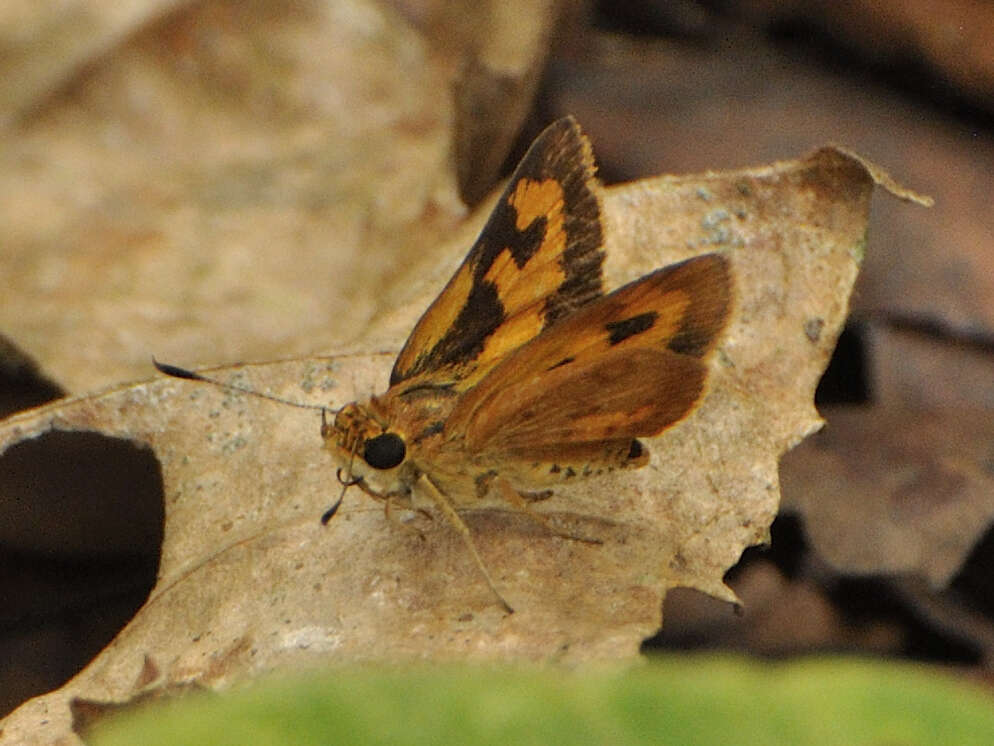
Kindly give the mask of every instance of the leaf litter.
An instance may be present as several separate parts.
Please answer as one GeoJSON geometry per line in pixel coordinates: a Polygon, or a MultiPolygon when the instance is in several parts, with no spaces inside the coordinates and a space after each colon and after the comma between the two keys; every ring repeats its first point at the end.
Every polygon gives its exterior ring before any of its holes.
{"type": "MultiPolygon", "coordinates": [[[[646,443],[653,457],[645,469],[586,480],[558,491],[539,507],[557,524],[604,541],[596,547],[551,536],[524,515],[507,510],[471,510],[464,516],[489,567],[517,611],[507,616],[496,606],[459,538],[439,516],[408,532],[385,518],[381,505],[352,492],[327,528],[317,520],[341,489],[322,444],[318,415],[195,383],[161,378],[59,402],[12,417],[0,429],[0,450],[52,431],[93,431],[142,444],[152,450],[161,468],[165,521],[158,581],[138,614],[88,667],[61,689],[27,702],[4,722],[5,735],[45,743],[70,729],[70,699],[121,703],[149,689],[190,684],[218,689],[279,667],[376,660],[541,660],[569,662],[635,659],[642,640],[660,628],[663,597],[671,587],[693,587],[732,603],[736,599],[721,578],[746,547],[765,541],[779,502],[778,461],[782,454],[822,425],[812,397],[847,314],[849,295],[859,269],[874,178],[862,162],[834,148],[825,148],[804,159],[730,172],[658,177],[604,189],[602,197],[607,227],[607,283],[610,288],[666,264],[708,251],[724,251],[732,260],[736,281],[735,314],[712,362],[709,395],[690,418],[646,443]],[[141,675],[151,660],[158,676],[152,685],[141,675]]],[[[384,389],[395,350],[440,286],[406,279],[383,296],[396,301],[357,336],[384,346],[340,354],[214,369],[209,375],[289,399],[334,407],[384,389]]],[[[440,264],[459,260],[467,246],[448,243],[434,250],[440,264]]]]}

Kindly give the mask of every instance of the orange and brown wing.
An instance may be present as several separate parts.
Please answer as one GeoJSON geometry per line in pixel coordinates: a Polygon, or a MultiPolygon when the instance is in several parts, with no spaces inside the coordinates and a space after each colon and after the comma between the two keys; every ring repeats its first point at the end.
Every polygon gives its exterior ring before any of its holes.
{"type": "Polygon", "coordinates": [[[601,295],[602,231],[590,144],[573,118],[564,118],[544,129],[521,161],[474,246],[455,275],[417,323],[395,363],[390,380],[391,387],[414,377],[457,390],[467,390],[500,360],[541,333],[546,328],[601,295]]]}
{"type": "Polygon", "coordinates": [[[484,380],[462,396],[445,425],[448,432],[464,432],[468,450],[475,453],[500,453],[523,459],[542,460],[554,451],[562,458],[573,446],[578,452],[595,442],[621,440],[656,434],[686,416],[701,398],[707,374],[705,359],[726,324],[731,306],[732,284],[728,259],[711,253],[658,270],[591,303],[531,341],[494,368],[484,380]]]}
{"type": "Polygon", "coordinates": [[[479,412],[467,435],[467,448],[473,453],[513,460],[533,462],[573,462],[595,457],[605,444],[657,434],[689,413],[702,396],[708,368],[701,360],[669,351],[635,348],[612,351],[579,366],[552,371],[544,380],[513,390],[489,403],[487,408],[479,412]]]}

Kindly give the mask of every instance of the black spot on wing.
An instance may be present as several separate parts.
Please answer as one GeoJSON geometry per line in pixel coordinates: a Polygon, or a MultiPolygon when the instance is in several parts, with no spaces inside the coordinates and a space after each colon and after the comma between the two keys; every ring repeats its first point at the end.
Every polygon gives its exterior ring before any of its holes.
{"type": "Polygon", "coordinates": [[[731,272],[728,260],[719,254],[708,254],[690,259],[668,268],[673,275],[681,277],[680,285],[689,291],[690,304],[685,311],[679,327],[666,346],[674,352],[691,357],[702,358],[712,349],[719,334],[727,322],[731,303],[731,272]]]}
{"type": "Polygon", "coordinates": [[[548,368],[547,370],[552,370],[563,366],[571,363],[575,361],[575,357],[566,357],[548,368]]]}
{"type": "Polygon", "coordinates": [[[653,311],[641,314],[625,319],[605,324],[605,328],[609,334],[609,344],[613,346],[633,336],[644,332],[653,327],[658,317],[658,313],[653,311]]]}
{"type": "Polygon", "coordinates": [[[696,357],[702,357],[710,348],[714,335],[708,330],[703,330],[690,325],[685,325],[672,337],[667,346],[672,351],[681,354],[696,357]]]}
{"type": "MultiPolygon", "coordinates": [[[[516,230],[516,217],[509,217],[506,223],[507,231],[495,234],[493,238],[496,250],[494,256],[498,255],[506,247],[519,270],[533,257],[540,247],[545,237],[548,221],[545,216],[537,217],[523,230],[516,230]]],[[[516,212],[513,207],[506,206],[508,211],[512,214],[516,212]]],[[[492,258],[488,265],[492,263],[492,258]]]]}
{"type": "Polygon", "coordinates": [[[491,470],[477,475],[474,480],[476,488],[476,493],[478,498],[482,498],[486,496],[489,491],[491,485],[497,476],[497,471],[491,470]]]}
{"type": "Polygon", "coordinates": [[[508,202],[510,186],[494,209],[470,254],[474,282],[480,282],[489,271],[497,258],[503,251],[507,250],[518,268],[522,268],[535,254],[540,248],[545,237],[548,222],[545,216],[536,217],[524,230],[517,230],[517,211],[508,202]]]}
{"type": "Polygon", "coordinates": [[[399,392],[399,396],[409,400],[430,397],[447,396],[449,397],[457,395],[453,390],[453,382],[434,383],[432,382],[423,382],[418,384],[411,386],[399,392]]]}
{"type": "Polygon", "coordinates": [[[395,370],[391,376],[391,385],[420,373],[458,364],[478,357],[482,351],[486,340],[506,318],[504,308],[499,299],[496,286],[492,282],[482,281],[474,284],[466,302],[453,323],[442,338],[428,351],[417,358],[412,366],[401,374],[395,370]]]}
{"type": "Polygon", "coordinates": [[[544,240],[548,224],[547,218],[543,216],[534,219],[528,227],[522,231],[514,230],[507,242],[507,247],[518,268],[522,268],[538,250],[544,240]]]}

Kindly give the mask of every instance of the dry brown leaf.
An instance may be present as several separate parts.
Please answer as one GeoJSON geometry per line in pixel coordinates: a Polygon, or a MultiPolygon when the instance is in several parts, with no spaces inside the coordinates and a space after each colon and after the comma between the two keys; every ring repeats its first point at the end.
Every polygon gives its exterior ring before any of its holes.
{"type": "Polygon", "coordinates": [[[865,325],[875,406],[864,408],[836,408],[829,412],[826,430],[785,458],[782,471],[788,507],[801,513],[814,550],[841,572],[852,574],[902,574],[922,576],[933,589],[944,587],[962,567],[994,519],[994,472],[992,468],[991,380],[994,375],[990,355],[980,346],[945,340],[936,335],[875,321],[865,325]]]}
{"type": "Polygon", "coordinates": [[[748,0],[737,5],[736,10],[746,16],[772,24],[788,22],[825,32],[840,47],[862,59],[872,60],[875,66],[907,71],[909,60],[913,60],[917,69],[930,71],[937,79],[932,86],[955,85],[957,94],[972,100],[980,107],[989,109],[994,100],[994,53],[989,42],[994,34],[994,18],[989,3],[976,0],[951,0],[940,5],[924,0],[854,0],[844,3],[819,0],[794,0],[790,2],[770,2],[766,0],[748,0]]]}
{"type": "MultiPolygon", "coordinates": [[[[0,331],[55,384],[76,394],[145,376],[149,355],[213,363],[297,355],[338,348],[376,309],[370,292],[393,267],[439,243],[464,216],[452,161],[456,114],[473,104],[449,96],[467,54],[512,82],[535,78],[546,53],[541,41],[555,18],[548,0],[516,0],[514,29],[503,18],[509,4],[495,2],[491,13],[467,13],[464,2],[419,6],[427,18],[400,4],[362,0],[339,2],[246,2],[168,3],[161,0],[119,4],[83,0],[57,5],[17,3],[0,11],[0,99],[0,115],[14,118],[0,133],[0,233],[3,237],[4,304],[0,305],[0,331]],[[521,43],[521,24],[535,36],[532,44],[521,43]]],[[[531,87],[523,84],[504,89],[506,108],[530,106],[531,87]]],[[[459,130],[469,138],[482,124],[463,113],[459,130]]],[[[508,136],[492,148],[493,159],[503,159],[508,136]]],[[[506,117],[509,133],[521,123],[506,117]]]]}
{"type": "Polygon", "coordinates": [[[823,431],[785,458],[782,471],[786,509],[799,511],[815,551],[839,571],[850,574],[913,574],[923,576],[934,588],[947,585],[994,518],[994,475],[991,470],[991,418],[980,409],[917,410],[894,408],[836,408],[826,414],[829,424],[823,431]]]}
{"type": "Polygon", "coordinates": [[[68,82],[80,69],[139,27],[181,5],[181,0],[144,0],[122,3],[111,0],[72,0],[62,3],[34,3],[21,0],[12,0],[0,7],[0,56],[3,60],[4,75],[0,76],[0,129],[9,126],[22,117],[29,116],[39,103],[68,82]]]}
{"type": "MultiPolygon", "coordinates": [[[[989,651],[991,638],[961,622],[970,603],[982,606],[990,594],[968,583],[973,575],[984,577],[992,539],[992,465],[990,410],[994,403],[994,363],[989,342],[994,324],[994,277],[989,196],[994,187],[994,152],[980,130],[964,126],[948,106],[922,107],[864,76],[837,76],[769,42],[756,44],[751,36],[715,49],[693,48],[669,41],[592,33],[586,55],[553,67],[554,111],[578,114],[614,174],[636,175],[664,163],[690,170],[704,163],[738,164],[832,137],[895,167],[909,182],[927,184],[937,198],[935,210],[917,210],[892,202],[875,206],[869,232],[870,247],[853,296],[853,315],[860,321],[851,339],[866,343],[866,357],[837,370],[833,395],[869,396],[876,411],[853,413],[837,423],[830,412],[825,434],[788,455],[781,468],[786,506],[799,511],[815,554],[827,558],[844,574],[875,575],[874,581],[842,581],[845,588],[885,588],[901,600],[906,629],[928,629],[936,640],[956,641],[932,650],[946,656],[963,640],[979,641],[989,651]],[[925,611],[924,595],[904,590],[911,584],[931,588],[930,604],[947,608],[948,617],[925,611]],[[658,100],[681,102],[659,116],[658,100]],[[957,572],[950,592],[939,597],[937,591],[957,572]],[[734,112],[736,127],[727,127],[729,112],[734,112]]],[[[800,573],[830,586],[833,604],[861,603],[860,595],[837,592],[837,576],[814,571],[825,566],[817,560],[800,573]]],[[[842,639],[825,640],[824,647],[840,647],[842,639]]],[[[736,626],[739,644],[748,624],[736,626]]],[[[712,644],[734,644],[728,636],[712,644]]]]}
{"type": "Polygon", "coordinates": [[[945,587],[961,569],[994,520],[994,454],[991,445],[994,429],[991,416],[994,363],[984,345],[949,340],[906,325],[892,325],[879,318],[863,325],[874,404],[866,407],[836,407],[826,412],[827,428],[785,458],[781,469],[786,508],[799,512],[815,552],[842,573],[860,575],[899,574],[923,577],[933,589],[945,587]]]}
{"type": "Polygon", "coordinates": [[[868,376],[875,407],[935,411],[976,408],[978,418],[983,418],[983,410],[994,411],[994,356],[982,332],[973,340],[958,337],[940,326],[930,328],[927,323],[890,323],[882,319],[863,324],[864,338],[867,344],[868,376]]]}
{"type": "MultiPolygon", "coordinates": [[[[330,460],[322,450],[317,415],[199,384],[163,378],[41,408],[7,420],[0,432],[0,450],[53,431],[93,431],[147,445],[161,464],[166,517],[159,582],[135,618],[91,665],[61,689],[26,703],[3,723],[10,743],[47,743],[69,731],[69,698],[120,702],[136,694],[147,655],[168,687],[192,681],[215,689],[278,666],[375,659],[508,659],[577,661],[635,657],[641,640],[659,628],[663,596],[673,586],[689,586],[732,601],[721,577],[745,547],[765,539],[779,499],[777,464],[782,453],[820,425],[812,395],[847,312],[847,300],[861,260],[872,181],[862,164],[830,148],[803,160],[736,172],[650,179],[605,190],[609,284],[704,251],[723,250],[733,259],[737,298],[736,314],[712,364],[712,390],[691,418],[648,443],[653,461],[642,470],[583,481],[542,503],[542,510],[576,531],[604,539],[600,547],[550,537],[520,513],[477,510],[466,515],[482,554],[517,613],[507,616],[497,607],[459,539],[442,519],[424,524],[424,539],[385,520],[379,504],[352,494],[327,528],[317,520],[339,489],[330,460]]],[[[295,360],[215,370],[218,377],[297,400],[334,405],[384,389],[393,352],[295,360]]],[[[393,319],[385,317],[379,335],[390,339],[393,319]]]]}

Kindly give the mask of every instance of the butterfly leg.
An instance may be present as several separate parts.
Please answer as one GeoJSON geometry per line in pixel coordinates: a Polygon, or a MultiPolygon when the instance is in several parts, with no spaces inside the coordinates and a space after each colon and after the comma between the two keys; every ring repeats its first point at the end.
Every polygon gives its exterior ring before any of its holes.
{"type": "MultiPolygon", "coordinates": [[[[395,501],[389,497],[384,498],[384,516],[390,523],[416,535],[422,540],[425,540],[425,536],[422,531],[408,522],[401,519],[393,510],[395,501]]],[[[413,511],[431,520],[433,516],[425,510],[413,507],[413,511]]]]}
{"type": "Polygon", "coordinates": [[[474,542],[469,528],[458,514],[448,498],[426,475],[422,474],[417,483],[443,514],[452,526],[459,532],[493,594],[507,613],[513,613],[513,609],[501,595],[480,556],[474,542]]]}
{"type": "Polygon", "coordinates": [[[564,532],[554,527],[545,516],[533,509],[526,498],[505,479],[499,477],[494,481],[503,498],[513,507],[519,510],[541,525],[551,534],[566,539],[591,544],[602,544],[602,540],[564,532]]]}

